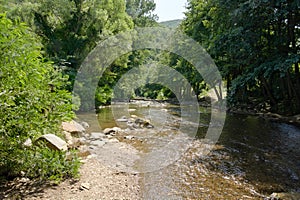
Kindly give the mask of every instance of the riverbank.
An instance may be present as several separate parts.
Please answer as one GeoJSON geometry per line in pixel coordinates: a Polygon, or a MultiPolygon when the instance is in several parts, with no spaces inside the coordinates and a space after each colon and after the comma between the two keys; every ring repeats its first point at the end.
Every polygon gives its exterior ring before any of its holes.
{"type": "MultiPolygon", "coordinates": [[[[169,142],[181,136],[177,130],[180,120],[180,107],[162,102],[142,101],[140,102],[131,102],[127,109],[130,117],[112,115],[112,107],[103,107],[98,115],[91,113],[82,114],[78,119],[85,120],[90,126],[89,131],[82,136],[81,141],[85,141],[85,146],[91,155],[84,159],[80,172],[81,176],[79,180],[68,180],[57,186],[49,185],[39,185],[35,187],[30,187],[31,181],[22,179],[6,185],[5,199],[18,199],[18,195],[26,199],[131,199],[253,199],[272,199],[271,196],[281,192],[289,195],[293,194],[297,195],[299,184],[298,162],[300,153],[298,149],[300,136],[299,129],[291,125],[280,123],[275,123],[243,113],[228,115],[222,134],[217,144],[207,156],[202,156],[203,148],[212,144],[200,138],[205,134],[210,121],[210,107],[201,108],[201,125],[198,133],[199,139],[190,141],[189,145],[185,146],[184,138],[180,138],[178,145],[187,147],[187,151],[184,151],[179,160],[172,160],[160,154],[151,154],[163,147],[169,142]],[[158,170],[156,168],[162,160],[170,164],[158,170]],[[140,165],[147,160],[147,166],[140,165]]],[[[164,150],[164,154],[172,153],[174,148],[164,150]]]]}
{"type": "Polygon", "coordinates": [[[121,173],[102,164],[97,160],[92,157],[85,160],[80,169],[80,178],[77,180],[66,180],[58,185],[54,185],[42,183],[38,183],[30,180],[21,178],[8,182],[1,188],[0,195],[0,199],[9,200],[17,199],[34,200],[72,200],[99,199],[107,200],[105,199],[131,199],[135,200],[140,199],[139,179],[138,175],[125,173],[121,173]]]}
{"type": "Polygon", "coordinates": [[[279,122],[296,125],[296,126],[300,127],[300,115],[288,116],[281,115],[277,113],[267,112],[257,112],[253,110],[234,109],[229,109],[228,112],[230,113],[243,115],[254,116],[275,122],[279,122]]]}

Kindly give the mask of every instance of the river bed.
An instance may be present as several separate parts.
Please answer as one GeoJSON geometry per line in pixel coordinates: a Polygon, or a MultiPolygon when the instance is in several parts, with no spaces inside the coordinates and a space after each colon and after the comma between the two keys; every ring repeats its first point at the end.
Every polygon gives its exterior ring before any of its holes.
{"type": "Polygon", "coordinates": [[[234,114],[227,114],[224,128],[217,144],[213,146],[213,150],[206,156],[201,154],[207,145],[212,145],[204,139],[207,130],[210,124],[211,108],[199,107],[200,117],[199,127],[196,137],[192,138],[179,132],[181,117],[180,107],[175,105],[151,102],[128,104],[128,111],[131,116],[149,120],[155,127],[151,129],[145,128],[129,129],[126,121],[120,122],[116,121],[120,116],[112,112],[112,107],[103,107],[98,114],[78,114],[79,119],[88,122],[91,126],[88,132],[102,132],[105,128],[120,127],[125,130],[113,136],[124,146],[120,147],[108,146],[100,147],[94,151],[100,160],[122,171],[139,174],[142,193],[142,198],[147,199],[263,199],[275,192],[300,192],[300,139],[300,129],[295,126],[283,123],[272,122],[258,117],[234,114]],[[178,141],[172,146],[167,145],[174,140],[178,141]]]}

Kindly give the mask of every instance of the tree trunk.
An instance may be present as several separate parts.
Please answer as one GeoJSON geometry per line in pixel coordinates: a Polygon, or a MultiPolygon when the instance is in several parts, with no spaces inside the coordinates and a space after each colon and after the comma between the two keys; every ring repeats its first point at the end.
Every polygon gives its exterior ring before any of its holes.
{"type": "Polygon", "coordinates": [[[265,88],[266,92],[271,104],[271,107],[274,107],[276,111],[277,107],[277,103],[272,93],[269,85],[267,81],[264,77],[261,77],[262,83],[265,88]]]}

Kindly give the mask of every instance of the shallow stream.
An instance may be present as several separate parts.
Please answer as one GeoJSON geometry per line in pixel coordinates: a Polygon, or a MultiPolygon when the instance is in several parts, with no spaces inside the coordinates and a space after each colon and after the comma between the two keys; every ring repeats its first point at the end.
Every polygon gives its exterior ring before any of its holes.
{"type": "Polygon", "coordinates": [[[211,108],[200,107],[200,121],[197,136],[192,138],[178,131],[181,119],[180,107],[174,105],[148,102],[129,104],[129,112],[131,116],[149,120],[154,128],[129,129],[126,122],[117,122],[111,107],[102,108],[98,114],[78,114],[80,120],[86,121],[91,125],[90,132],[101,132],[104,128],[121,127],[125,132],[113,136],[123,143],[133,148],[122,147],[119,151],[110,151],[114,146],[106,146],[106,152],[102,146],[95,150],[100,160],[105,157],[112,166],[123,166],[119,169],[131,173],[138,173],[141,178],[141,190],[144,199],[263,199],[275,192],[300,192],[300,131],[299,127],[283,123],[276,123],[258,117],[233,114],[227,114],[223,131],[217,143],[209,154],[203,156],[201,153],[206,146],[211,144],[204,139],[210,122],[211,108]],[[170,146],[170,141],[177,141],[170,146]]]}

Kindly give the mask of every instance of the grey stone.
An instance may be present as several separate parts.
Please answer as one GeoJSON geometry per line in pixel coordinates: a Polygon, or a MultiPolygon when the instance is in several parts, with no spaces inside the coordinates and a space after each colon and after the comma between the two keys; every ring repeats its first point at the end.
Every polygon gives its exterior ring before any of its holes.
{"type": "Polygon", "coordinates": [[[64,137],[67,142],[71,140],[72,140],[72,136],[70,132],[64,131],[63,132],[64,137]]]}
{"type": "Polygon", "coordinates": [[[78,123],[81,125],[82,125],[83,128],[88,129],[90,127],[88,123],[83,121],[83,122],[78,123]]]}
{"type": "Polygon", "coordinates": [[[108,128],[104,129],[103,133],[106,135],[110,135],[114,134],[118,132],[121,132],[121,129],[117,127],[113,127],[115,128],[108,128]]]}
{"type": "Polygon", "coordinates": [[[93,141],[89,144],[91,145],[101,147],[105,145],[107,143],[105,141],[99,140],[95,140],[97,141],[93,141]]]}
{"type": "Polygon", "coordinates": [[[81,125],[75,121],[73,120],[69,122],[62,122],[62,128],[63,130],[68,132],[70,133],[74,136],[75,135],[79,135],[84,133],[85,131],[85,130],[82,125],[81,125]]]}
{"type": "Polygon", "coordinates": [[[273,193],[270,197],[272,198],[270,199],[289,200],[299,200],[300,198],[300,193],[273,193]]]}
{"type": "Polygon", "coordinates": [[[67,143],[63,140],[57,136],[53,134],[47,134],[42,136],[36,141],[41,140],[46,141],[46,145],[49,146],[47,147],[54,150],[65,151],[68,149],[67,143]]]}
{"type": "Polygon", "coordinates": [[[105,134],[103,133],[98,133],[95,132],[91,133],[89,138],[92,139],[98,139],[106,137],[105,136],[105,134]]]}

